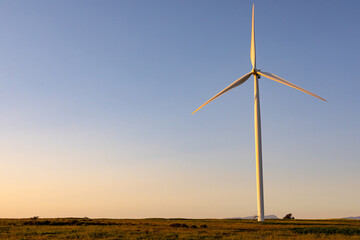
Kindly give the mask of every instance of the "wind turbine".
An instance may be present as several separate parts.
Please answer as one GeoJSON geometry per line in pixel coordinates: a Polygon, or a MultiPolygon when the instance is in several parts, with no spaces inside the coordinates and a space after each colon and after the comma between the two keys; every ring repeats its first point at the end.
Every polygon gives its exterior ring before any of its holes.
{"type": "Polygon", "coordinates": [[[252,74],[254,77],[254,114],[255,136],[256,167],[257,185],[257,199],[258,217],[258,221],[264,221],[264,208],[263,185],[262,155],[261,134],[260,104],[259,88],[258,79],[262,76],[278,82],[301,91],[318,98],[326,102],[326,100],[300,87],[273,74],[266,72],[261,71],[256,68],[256,57],[255,40],[254,17],[254,6],[253,4],[252,13],[252,23],[251,38],[250,57],[253,68],[250,72],[241,77],[217,94],[203,104],[192,113],[193,114],[212,101],[221,95],[234,88],[242,84],[249,79],[252,74]]]}

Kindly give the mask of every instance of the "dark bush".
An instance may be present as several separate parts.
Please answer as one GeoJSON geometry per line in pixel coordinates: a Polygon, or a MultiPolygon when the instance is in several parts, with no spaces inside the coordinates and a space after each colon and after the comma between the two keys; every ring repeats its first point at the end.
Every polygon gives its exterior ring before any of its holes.
{"type": "Polygon", "coordinates": [[[185,224],[175,223],[174,223],[170,225],[171,227],[178,228],[182,227],[183,228],[189,228],[189,226],[185,224]]]}
{"type": "Polygon", "coordinates": [[[205,225],[201,225],[200,228],[207,228],[207,225],[203,224],[205,225]]]}
{"type": "Polygon", "coordinates": [[[25,220],[24,225],[49,225],[52,223],[48,220],[44,220],[46,221],[26,221],[25,220]]]}
{"type": "Polygon", "coordinates": [[[288,213],[290,214],[285,214],[287,215],[282,218],[284,219],[295,219],[292,215],[292,213],[288,213]]]}
{"type": "Polygon", "coordinates": [[[181,227],[181,224],[179,223],[174,223],[169,226],[173,227],[181,227]]]}

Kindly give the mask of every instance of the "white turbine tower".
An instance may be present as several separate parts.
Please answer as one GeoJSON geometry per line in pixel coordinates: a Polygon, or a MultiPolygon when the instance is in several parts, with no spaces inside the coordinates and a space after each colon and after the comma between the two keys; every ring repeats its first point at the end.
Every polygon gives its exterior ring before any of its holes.
{"type": "Polygon", "coordinates": [[[260,101],[258,81],[259,75],[260,75],[283,84],[301,91],[318,98],[326,102],[326,100],[302,88],[279,77],[273,74],[261,71],[256,68],[256,59],[255,40],[254,17],[254,6],[253,4],[252,13],[252,20],[251,43],[250,54],[251,62],[253,67],[252,71],[243,76],[235,81],[227,87],[207,101],[198,108],[191,114],[193,114],[213,100],[228,91],[242,84],[249,79],[252,74],[254,77],[254,113],[255,135],[255,141],[256,163],[257,187],[257,197],[258,217],[258,221],[264,221],[264,208],[263,185],[262,156],[261,133],[260,105],[260,101]]]}

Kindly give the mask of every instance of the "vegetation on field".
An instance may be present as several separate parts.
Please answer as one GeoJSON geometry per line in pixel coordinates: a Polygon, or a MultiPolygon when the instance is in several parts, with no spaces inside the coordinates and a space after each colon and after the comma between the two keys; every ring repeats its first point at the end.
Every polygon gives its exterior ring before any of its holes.
{"type": "Polygon", "coordinates": [[[40,218],[31,218],[27,219],[0,219],[0,239],[113,239],[218,239],[360,239],[360,220],[267,220],[264,222],[260,222],[249,220],[227,219],[99,219],[77,218],[42,219],[40,218]]]}

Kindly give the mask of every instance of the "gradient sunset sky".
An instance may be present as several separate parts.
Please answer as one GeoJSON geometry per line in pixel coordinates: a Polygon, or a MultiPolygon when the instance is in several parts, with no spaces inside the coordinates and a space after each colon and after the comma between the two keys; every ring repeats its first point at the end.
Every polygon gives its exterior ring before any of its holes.
{"type": "MultiPolygon", "coordinates": [[[[256,215],[256,184],[253,109],[253,79],[215,100],[195,114],[190,114],[204,102],[238,78],[251,70],[250,53],[251,10],[253,1],[168,0],[74,1],[0,1],[0,217],[89,217],[134,218],[157,217],[216,218],[256,215]]],[[[360,1],[261,1],[255,0],[255,24],[258,68],[273,73],[326,99],[327,103],[306,94],[265,78],[260,79],[263,149],[265,215],[274,214],[281,217],[290,212],[297,218],[334,218],[360,215],[360,76],[357,71],[360,65],[360,1]]]]}

